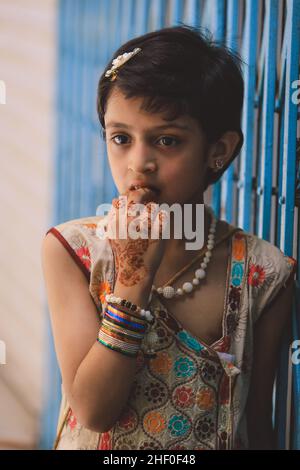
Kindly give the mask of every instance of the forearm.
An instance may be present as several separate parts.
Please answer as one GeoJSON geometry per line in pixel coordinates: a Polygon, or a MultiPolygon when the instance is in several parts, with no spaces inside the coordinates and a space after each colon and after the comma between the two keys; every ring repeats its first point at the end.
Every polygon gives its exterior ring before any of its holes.
{"type": "MultiPolygon", "coordinates": [[[[112,350],[101,344],[95,338],[95,342],[77,370],[72,386],[70,401],[71,406],[78,410],[78,419],[85,427],[98,432],[103,432],[111,428],[119,417],[128,399],[135,374],[136,368],[136,358],[129,357],[112,350]]],[[[115,295],[127,299],[143,308],[147,306],[153,280],[149,278],[138,285],[131,287],[125,287],[117,280],[114,290],[115,295]]]]}

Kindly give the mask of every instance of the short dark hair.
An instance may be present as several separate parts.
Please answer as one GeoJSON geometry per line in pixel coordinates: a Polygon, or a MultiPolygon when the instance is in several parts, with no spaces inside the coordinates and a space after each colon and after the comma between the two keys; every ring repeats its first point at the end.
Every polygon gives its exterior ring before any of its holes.
{"type": "Polygon", "coordinates": [[[114,88],[118,87],[127,98],[136,97],[143,97],[142,108],[145,112],[164,113],[167,120],[173,120],[185,113],[198,120],[209,144],[216,142],[226,131],[237,131],[240,136],[240,140],[236,147],[230,160],[220,171],[215,172],[208,168],[204,185],[204,191],[210,185],[219,180],[224,172],[239,152],[243,144],[243,134],[241,130],[241,118],[244,90],[244,83],[241,68],[242,60],[239,54],[217,41],[213,41],[211,33],[206,29],[206,34],[198,28],[183,24],[160,29],[132,39],[125,43],[118,49],[100,77],[97,94],[97,113],[105,136],[105,126],[104,117],[109,96],[114,88]],[[119,68],[117,79],[112,81],[104,75],[111,66],[112,60],[123,53],[132,51],[136,47],[141,47],[142,51],[130,59],[127,64],[119,68]]]}

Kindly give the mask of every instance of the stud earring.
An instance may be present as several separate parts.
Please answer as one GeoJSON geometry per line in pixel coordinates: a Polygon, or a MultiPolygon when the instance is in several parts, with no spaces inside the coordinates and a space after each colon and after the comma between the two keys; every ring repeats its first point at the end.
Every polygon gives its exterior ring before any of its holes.
{"type": "Polygon", "coordinates": [[[215,171],[219,170],[220,169],[224,166],[224,163],[222,159],[217,159],[215,162],[215,166],[216,170],[215,171]]]}

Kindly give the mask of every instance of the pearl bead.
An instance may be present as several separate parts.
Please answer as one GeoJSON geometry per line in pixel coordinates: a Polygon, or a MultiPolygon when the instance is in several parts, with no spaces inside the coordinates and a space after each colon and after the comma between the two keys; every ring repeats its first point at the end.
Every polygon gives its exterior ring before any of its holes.
{"type": "Polygon", "coordinates": [[[163,288],[163,293],[164,297],[169,299],[173,297],[175,293],[175,289],[171,286],[167,286],[163,288]]]}
{"type": "Polygon", "coordinates": [[[153,319],[153,316],[150,311],[147,311],[145,315],[146,319],[150,321],[153,319]]]}
{"type": "Polygon", "coordinates": [[[147,344],[150,346],[154,346],[154,345],[157,341],[158,340],[158,336],[156,332],[154,331],[150,331],[147,336],[147,344]]]}
{"type": "MultiPolygon", "coordinates": [[[[207,250],[202,261],[200,265],[201,267],[195,271],[195,276],[191,282],[185,282],[182,286],[182,288],[175,289],[171,286],[160,287],[156,288],[153,284],[152,291],[155,291],[159,294],[163,294],[165,298],[172,298],[175,296],[181,296],[185,293],[193,292],[192,291],[194,287],[200,284],[200,279],[204,279],[206,276],[206,269],[209,262],[212,256],[212,251],[215,246],[215,238],[216,228],[218,221],[212,209],[208,207],[207,209],[211,215],[212,219],[209,229],[207,244],[207,250]]],[[[149,300],[150,303],[151,296],[149,300]]]]}
{"type": "Polygon", "coordinates": [[[193,285],[189,282],[185,282],[187,283],[184,283],[182,287],[184,291],[185,292],[189,293],[190,292],[193,290],[193,285]]]}
{"type": "Polygon", "coordinates": [[[201,279],[203,279],[205,277],[205,273],[204,269],[197,269],[195,272],[195,274],[196,278],[201,279]]]}

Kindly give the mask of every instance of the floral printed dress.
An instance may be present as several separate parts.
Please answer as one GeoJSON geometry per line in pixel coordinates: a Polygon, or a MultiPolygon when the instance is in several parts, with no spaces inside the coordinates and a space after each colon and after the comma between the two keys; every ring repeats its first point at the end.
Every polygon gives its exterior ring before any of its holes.
{"type": "MultiPolygon", "coordinates": [[[[150,303],[155,319],[153,327],[158,336],[153,355],[147,353],[146,348],[141,348],[136,361],[136,373],[128,400],[119,419],[108,432],[98,433],[83,427],[78,421],[68,403],[62,385],[62,397],[54,449],[84,449],[115,450],[144,449],[189,450],[247,449],[248,443],[245,407],[249,388],[253,351],[253,329],[265,306],[270,303],[279,291],[295,273],[296,261],[267,241],[228,224],[230,241],[221,338],[210,346],[182,327],[162,303],[157,295],[153,295],[150,303]]],[[[98,222],[104,218],[95,216],[67,221],[48,230],[59,239],[86,276],[90,294],[101,319],[105,301],[104,295],[113,291],[115,280],[114,257],[109,241],[97,236],[98,222]]]]}

